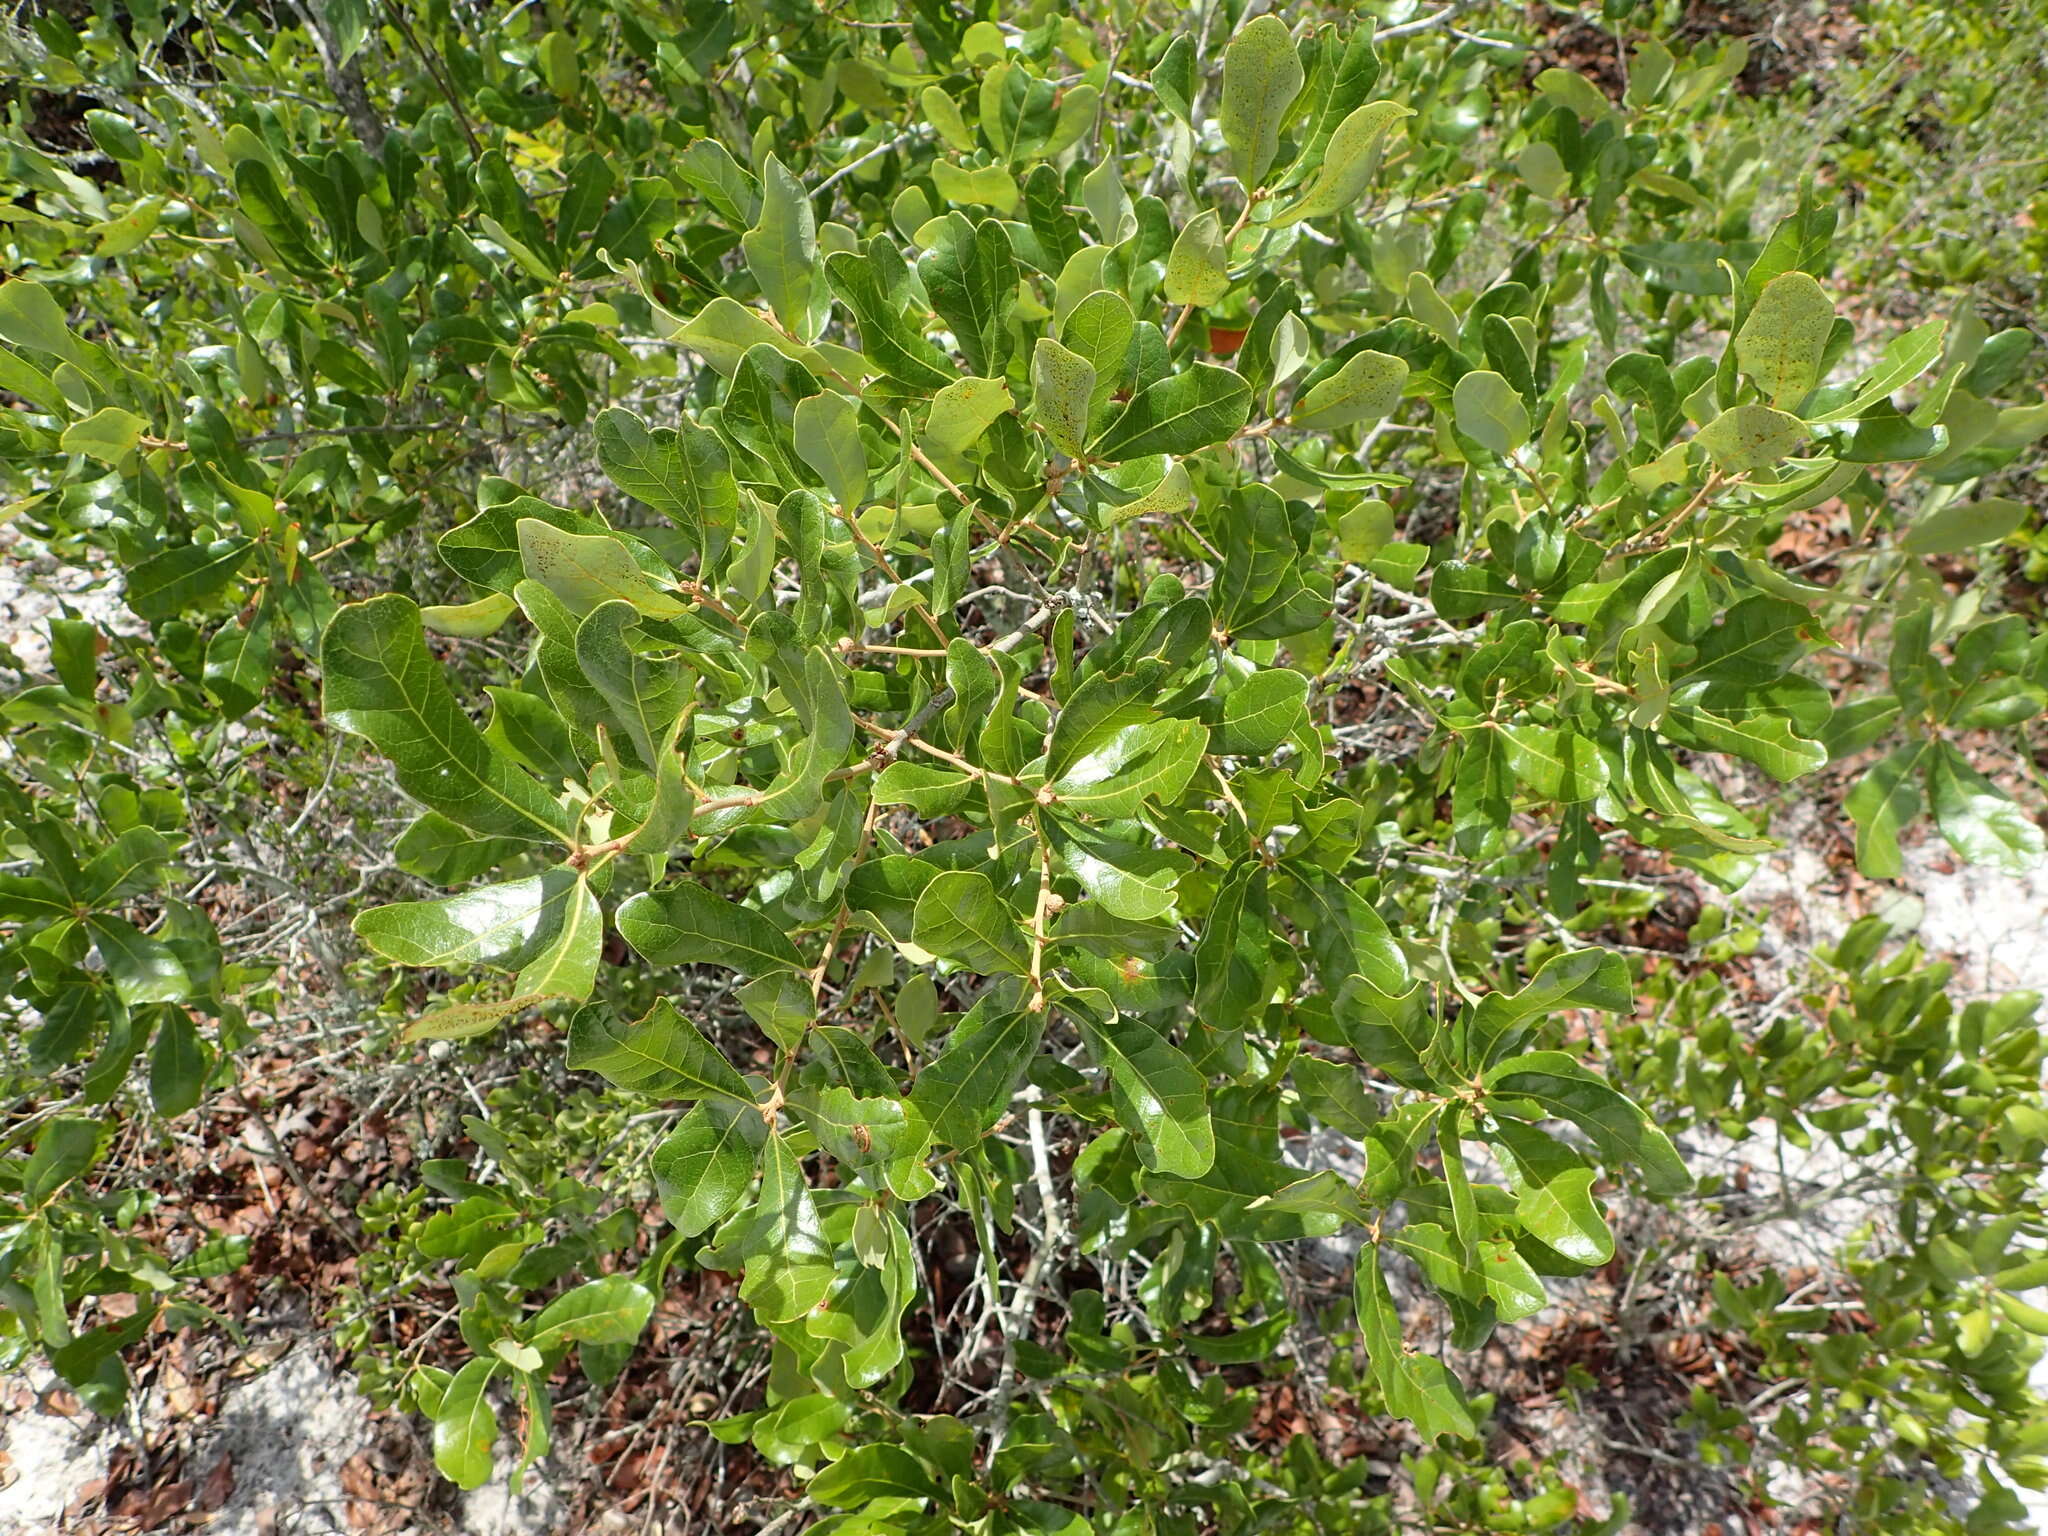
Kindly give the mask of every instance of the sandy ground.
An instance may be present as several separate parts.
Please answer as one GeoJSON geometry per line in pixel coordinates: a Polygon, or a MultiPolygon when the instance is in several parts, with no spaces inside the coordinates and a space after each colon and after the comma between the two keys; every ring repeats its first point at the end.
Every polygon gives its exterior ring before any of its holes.
{"type": "MultiPolygon", "coordinates": [[[[359,1529],[348,1517],[383,1513],[359,1502],[366,1488],[344,1471],[356,1457],[373,1466],[379,1427],[350,1375],[331,1366],[316,1337],[304,1336],[266,1370],[230,1386],[188,1462],[200,1502],[218,1502],[204,1528],[217,1536],[339,1536],[359,1529]]],[[[64,1511],[90,1482],[103,1477],[125,1428],[75,1408],[69,1417],[44,1407],[43,1393],[55,1380],[42,1371],[8,1382],[0,1492],[0,1532],[7,1536],[40,1536],[65,1529],[64,1511]]],[[[524,1499],[515,1499],[503,1482],[462,1497],[446,1524],[417,1525],[408,1530],[460,1532],[462,1536],[535,1536],[558,1529],[558,1504],[545,1463],[529,1476],[524,1499]]]]}

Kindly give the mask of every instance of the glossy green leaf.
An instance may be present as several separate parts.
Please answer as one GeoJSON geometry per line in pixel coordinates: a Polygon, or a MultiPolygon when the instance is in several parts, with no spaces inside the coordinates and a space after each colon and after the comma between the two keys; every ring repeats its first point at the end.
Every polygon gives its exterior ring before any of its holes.
{"type": "Polygon", "coordinates": [[[1952,847],[1970,861],[1996,864],[2015,874],[2024,874],[2039,865],[2048,848],[2039,825],[2027,811],[1971,765],[1953,743],[1935,742],[1927,772],[1928,796],[1937,826],[1952,847]]]}
{"type": "Polygon", "coordinates": [[[650,1290],[628,1275],[614,1274],[590,1280],[562,1294],[541,1310],[524,1332],[524,1342],[545,1353],[568,1344],[624,1345],[636,1342],[651,1316],[656,1298],[650,1290]]]}
{"type": "Polygon", "coordinates": [[[534,781],[491,747],[459,708],[439,667],[426,652],[417,608],[406,597],[390,594],[338,610],[322,641],[323,703],[327,717],[343,730],[367,738],[394,763],[400,787],[429,808],[481,834],[539,840],[567,837],[571,820],[565,810],[534,781]]]}
{"type": "Polygon", "coordinates": [[[1229,369],[1201,363],[1153,383],[1137,394],[1088,450],[1092,457],[1112,462],[1161,453],[1183,455],[1229,440],[1247,421],[1252,401],[1252,388],[1241,376],[1229,369]]]}
{"type": "Polygon", "coordinates": [[[145,419],[120,407],[108,406],[65,428],[59,443],[64,452],[88,455],[110,465],[119,465],[132,454],[149,424],[145,419]]]}
{"type": "Polygon", "coordinates": [[[1471,1436],[1476,1425],[1460,1387],[1438,1358],[1414,1351],[1405,1341],[1398,1312],[1376,1253],[1370,1249],[1360,1252],[1355,1278],[1355,1303],[1362,1336],[1373,1374],[1391,1411],[1410,1420],[1426,1441],[1445,1434],[1471,1436]]]}
{"type": "Polygon", "coordinates": [[[1603,1161],[1610,1165],[1632,1163],[1642,1170],[1647,1188],[1654,1194],[1680,1194],[1691,1188],[1691,1177],[1665,1133],[1654,1125],[1642,1109],[1568,1055],[1554,1051],[1540,1051],[1508,1059],[1485,1072],[1484,1084],[1493,1102],[1523,1100],[1539,1109],[1544,1117],[1569,1121],[1588,1136],[1603,1161]]]}
{"type": "Polygon", "coordinates": [[[1264,669],[1252,675],[1224,697],[1219,721],[1212,734],[1212,749],[1219,753],[1234,755],[1264,755],[1272,752],[1292,734],[1305,716],[1310,680],[1300,673],[1282,669],[1264,669]]]}
{"type": "Polygon", "coordinates": [[[750,1109],[736,1109],[722,1100],[706,1100],[694,1105],[653,1152],[651,1169],[667,1218],[682,1236],[693,1237],[707,1231],[737,1208],[751,1185],[766,1130],[757,1113],[750,1109]]]}
{"type": "Polygon", "coordinates": [[[160,939],[145,934],[129,921],[107,913],[95,913],[86,918],[84,925],[121,1001],[132,1006],[179,1001],[192,995],[193,983],[179,955],[160,939]]]}
{"type": "Polygon", "coordinates": [[[1031,969],[1031,944],[1014,913],[1003,903],[989,877],[976,871],[947,871],[934,878],[917,899],[912,931],[915,942],[922,948],[982,974],[1005,972],[1022,975],[1031,969]]]}
{"type": "Polygon", "coordinates": [[[538,876],[477,888],[436,900],[389,904],[359,913],[352,925],[357,935],[379,956],[402,965],[454,969],[477,963],[512,970],[525,966],[559,931],[580,882],[573,871],[560,867],[538,876]]]}
{"type": "Polygon", "coordinates": [[[755,975],[778,969],[804,969],[803,958],[785,932],[759,912],[718,896],[695,883],[685,882],[634,896],[620,907],[615,918],[620,933],[643,957],[658,965],[708,963],[755,975]]]}
{"type": "Polygon", "coordinates": [[[763,1324],[793,1323],[803,1318],[828,1295],[834,1278],[833,1259],[811,1191],[804,1182],[801,1166],[785,1138],[771,1132],[766,1141],[758,1199],[734,1239],[745,1268],[739,1291],[763,1324]]]}
{"type": "Polygon", "coordinates": [[[196,544],[174,547],[143,560],[128,576],[125,596],[129,606],[139,617],[155,623],[205,605],[223,592],[256,549],[253,539],[229,538],[202,545],[196,544]]]}
{"type": "Polygon", "coordinates": [[[1117,1119],[1138,1138],[1141,1158],[1148,1169],[1184,1178],[1200,1178],[1214,1163],[1216,1149],[1204,1081],[1181,1050],[1145,1022],[1113,1012],[1099,1018],[1092,1009],[1069,1010],[1092,1056],[1108,1074],[1117,1119]]]}
{"type": "Polygon", "coordinates": [[[499,1429],[497,1415],[487,1396],[488,1387],[499,1366],[493,1359],[473,1358],[462,1367],[444,1389],[434,1412],[434,1460],[440,1471],[463,1489],[475,1489],[490,1479],[494,1466],[494,1451],[499,1429]]]}
{"type": "Polygon", "coordinates": [[[567,1065],[573,1070],[594,1070],[619,1087],[671,1098],[715,1100],[750,1108],[754,1100],[743,1079],[701,1032],[666,999],[660,999],[639,1022],[626,1022],[605,1004],[591,1005],[577,1011],[571,1021],[567,1065]]]}
{"type": "Polygon", "coordinates": [[[738,492],[726,450],[714,434],[685,420],[674,427],[652,427],[630,412],[615,406],[599,413],[594,422],[598,461],[616,486],[668,518],[689,534],[711,564],[721,560],[739,525],[738,492]]]}
{"type": "Polygon", "coordinates": [[[1066,814],[1078,814],[1096,818],[1117,818],[1132,815],[1150,799],[1170,802],[1177,798],[1199,766],[1208,742],[1208,733],[1197,721],[1161,720],[1121,727],[1077,757],[1050,786],[1055,803],[1066,814]]]}
{"type": "Polygon", "coordinates": [[[941,1143],[955,1147],[972,1146],[1000,1118],[1031,1055],[1036,1052],[1044,1023],[1042,1016],[983,1005],[973,1010],[951,1035],[941,1053],[918,1074],[910,1098],[941,1143]]]}

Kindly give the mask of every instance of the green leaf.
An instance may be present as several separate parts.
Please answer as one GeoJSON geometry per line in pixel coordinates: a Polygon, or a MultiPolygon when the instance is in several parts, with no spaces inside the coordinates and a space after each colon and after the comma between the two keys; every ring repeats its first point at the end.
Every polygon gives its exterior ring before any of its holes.
{"type": "Polygon", "coordinates": [[[1185,371],[1154,382],[1137,394],[1088,451],[1093,458],[1112,462],[1163,453],[1182,456],[1228,440],[1248,421],[1253,393],[1249,384],[1231,369],[1197,363],[1185,371]]]}
{"type": "MultiPolygon", "coordinates": [[[[922,1157],[929,1144],[930,1131],[919,1111],[892,1092],[865,1096],[845,1086],[798,1090],[789,1100],[825,1152],[846,1167],[872,1169],[922,1157]]],[[[869,1055],[862,1063],[868,1072],[886,1075],[869,1055]]],[[[852,1032],[839,1031],[843,1038],[852,1032]]]]}
{"type": "Polygon", "coordinates": [[[1219,721],[1212,732],[1211,749],[1219,754],[1255,756],[1270,754],[1293,733],[1305,716],[1309,679],[1302,673],[1280,668],[1265,668],[1253,674],[1224,697],[1219,721]]]}
{"type": "Polygon", "coordinates": [[[569,532],[539,518],[521,518],[516,525],[524,575],[550,590],[576,617],[583,617],[607,601],[622,601],[650,618],[673,619],[687,611],[683,602],[659,590],[620,540],[608,535],[583,535],[569,532]]]}
{"type": "Polygon", "coordinates": [[[275,639],[270,606],[259,606],[246,620],[235,619],[220,627],[208,644],[201,677],[208,692],[219,702],[226,719],[240,719],[254,708],[270,684],[275,664],[275,639]]]}
{"type": "Polygon", "coordinates": [[[1080,456],[1088,436],[1091,405],[1097,379],[1096,369],[1081,357],[1048,336],[1040,336],[1035,343],[1032,361],[1033,416],[1060,450],[1070,456],[1080,456]]]}
{"type": "Polygon", "coordinates": [[[193,994],[193,984],[179,955],[164,942],[144,934],[125,919],[107,913],[93,913],[83,922],[122,1002],[131,1006],[179,1001],[193,994]]]}
{"type": "Polygon", "coordinates": [[[1783,783],[1815,771],[1827,763],[1827,750],[1817,742],[1798,736],[1791,721],[1779,714],[1759,713],[1741,720],[1694,708],[1672,708],[1664,719],[1666,734],[1673,739],[1710,750],[1728,752],[1753,762],[1783,783]]]}
{"type": "Polygon", "coordinates": [[[1453,389],[1453,402],[1456,425],[1460,432],[1500,457],[1510,457],[1529,440],[1531,427],[1528,409],[1520,394],[1498,373],[1476,369],[1461,376],[1453,389]]]}
{"type": "Polygon", "coordinates": [[[738,492],[726,449],[714,433],[683,420],[675,427],[651,427],[631,412],[615,406],[599,413],[594,423],[599,462],[610,479],[622,490],[677,523],[699,547],[708,565],[720,565],[731,542],[739,520],[738,492]]]}
{"type": "Polygon", "coordinates": [[[1824,353],[1834,320],[1834,307],[1816,280],[1804,271],[1786,271],[1765,284],[1734,340],[1738,363],[1774,407],[1794,411],[1819,381],[1824,353]]]}
{"type": "Polygon", "coordinates": [[[751,1109],[754,1099],[743,1079],[701,1032],[666,999],[659,999],[642,1020],[628,1024],[606,1005],[591,1005],[578,1010],[571,1021],[567,1065],[572,1070],[595,1070],[618,1087],[675,1099],[709,1099],[751,1109]]]}
{"type": "Polygon", "coordinates": [[[2026,810],[1975,769],[1953,744],[1938,740],[1926,778],[1934,819],[1948,843],[1962,856],[1974,863],[1993,863],[2016,875],[2027,873],[2040,863],[2046,850],[2042,830],[2026,810]]]}
{"type": "Polygon", "coordinates": [[[691,185],[731,228],[744,229],[753,223],[762,193],[757,179],[735,161],[730,151],[716,138],[702,137],[693,139],[673,163],[674,172],[691,185]]]}
{"type": "Polygon", "coordinates": [[[1082,202],[1088,211],[1105,245],[1116,246],[1137,233],[1137,217],[1116,162],[1104,159],[1082,178],[1082,202]]]}
{"type": "Polygon", "coordinates": [[[97,1158],[104,1137],[111,1134],[113,1127],[95,1119],[80,1117],[59,1117],[48,1122],[40,1131],[23,1173],[22,1195],[31,1211],[46,1205],[66,1185],[87,1171],[97,1158]]]}
{"type": "Polygon", "coordinates": [[[1017,1080],[1038,1048],[1043,1031],[1044,1015],[998,1009],[983,1001],[955,1028],[942,1053],[918,1074],[910,1098],[942,1144],[962,1149],[976,1144],[1007,1108],[1017,1080]]]}
{"type": "Polygon", "coordinates": [[[988,876],[977,871],[953,869],[936,876],[917,899],[912,931],[913,940],[919,947],[982,974],[1005,972],[1020,975],[1030,972],[1032,948],[1014,914],[1002,902],[988,876]]]}
{"type": "Polygon", "coordinates": [[[2029,519],[2029,508],[2016,500],[2000,497],[1984,497],[1974,501],[1950,504],[1916,520],[1906,531],[1899,546],[1908,553],[1923,556],[1957,553],[2001,541],[2014,533],[2029,519]]]}
{"type": "Polygon", "coordinates": [[[784,327],[802,344],[814,342],[822,325],[823,307],[817,303],[818,280],[815,217],[804,188],[772,152],[763,167],[761,211],[756,226],[741,238],[741,246],[750,272],[784,327]]]}
{"type": "Polygon", "coordinates": [[[1682,1194],[1691,1188],[1692,1178],[1665,1133],[1653,1124],[1643,1110],[1567,1054],[1541,1050],[1505,1060],[1487,1071],[1483,1079],[1492,1109],[1500,1114],[1503,1100],[1524,1100],[1540,1109],[1542,1117],[1566,1120],[1584,1130],[1605,1164],[1633,1163],[1643,1171],[1646,1188],[1658,1195],[1682,1194]]]}
{"type": "Polygon", "coordinates": [[[1014,213],[1020,199],[1016,180],[1004,166],[993,165],[965,168],[944,159],[931,163],[930,172],[934,185],[943,201],[964,206],[989,206],[1005,214],[1014,213]]]}
{"type": "Polygon", "coordinates": [[[923,445],[943,470],[965,472],[964,454],[980,440],[996,420],[1012,411],[1015,403],[1007,384],[997,379],[965,378],[935,393],[923,435],[923,445]]]}
{"type": "Polygon", "coordinates": [[[1190,37],[1183,33],[1175,36],[1150,73],[1149,81],[1160,102],[1184,124],[1191,124],[1196,85],[1195,79],[1196,49],[1190,37]]]}
{"type": "Polygon", "coordinates": [[[1426,1280],[1440,1292],[1480,1305],[1491,1301],[1501,1322],[1515,1322],[1541,1310],[1549,1301],[1540,1281],[1510,1243],[1487,1239],[1473,1243],[1470,1252],[1439,1224],[1411,1222],[1393,1233],[1388,1241],[1417,1262],[1426,1280]]]}
{"type": "Polygon", "coordinates": [[[1171,304],[1207,307],[1219,302],[1231,288],[1227,253],[1219,215],[1212,208],[1198,213],[1181,231],[1169,253],[1162,282],[1162,297],[1171,304]]]}
{"type": "Polygon", "coordinates": [[[934,85],[923,88],[919,100],[925,117],[952,148],[969,154],[979,147],[957,102],[940,87],[934,85]]]}
{"type": "Polygon", "coordinates": [[[367,738],[393,762],[400,787],[431,809],[479,833],[530,840],[568,839],[572,818],[543,788],[496,752],[459,708],[439,667],[426,652],[418,610],[409,599],[394,593],[338,609],[322,640],[323,706],[326,716],[342,730],[367,738]]]}
{"type": "Polygon", "coordinates": [[[1476,1425],[1459,1385],[1439,1359],[1413,1351],[1405,1342],[1399,1315],[1375,1250],[1360,1250],[1355,1276],[1355,1302],[1362,1337],[1372,1370],[1390,1412],[1410,1420],[1426,1442],[1445,1434],[1469,1437],[1476,1433],[1476,1425]]]}
{"type": "Polygon", "coordinates": [[[1773,466],[1787,457],[1809,435],[1806,423],[1786,412],[1757,404],[1743,404],[1722,413],[1698,431],[1695,439],[1724,473],[1739,474],[1773,466]]]}
{"type": "Polygon", "coordinates": [[[84,350],[67,328],[63,309],[45,285],[25,278],[12,278],[0,283],[0,336],[17,345],[58,356],[79,364],[84,350]]]}
{"type": "Polygon", "coordinates": [[[762,913],[719,897],[698,884],[687,882],[636,895],[620,907],[615,918],[620,934],[646,959],[659,966],[709,962],[754,976],[778,969],[804,970],[804,959],[788,936],[762,913]]]}
{"type": "Polygon", "coordinates": [[[1464,1026],[1467,1039],[1466,1062],[1475,1067],[1519,1047],[1530,1033],[1529,1024],[1562,1010],[1580,1008],[1627,1014],[1634,1004],[1627,965],[1620,955],[1596,949],[1585,949],[1554,955],[1517,993],[1488,993],[1471,1011],[1464,1026]]]}
{"type": "Polygon", "coordinates": [[[467,1039],[489,1032],[505,1020],[549,1000],[546,996],[521,994],[501,1000],[455,1002],[444,1005],[420,1016],[405,1030],[403,1038],[409,1041],[467,1039]]]}
{"type": "Polygon", "coordinates": [[[1872,766],[1844,798],[1844,806],[1856,827],[1855,850],[1858,871],[1870,879],[1897,879],[1904,871],[1898,835],[1918,816],[1922,806],[1920,783],[1922,765],[1932,744],[1918,740],[1899,747],[1872,766]]]}
{"type": "Polygon", "coordinates": [[[1190,1179],[1201,1177],[1213,1165],[1216,1149],[1204,1080],[1182,1052],[1147,1023],[1108,1010],[1102,1018],[1089,1008],[1067,1008],[1093,1057],[1109,1075],[1117,1120],[1137,1137],[1141,1162],[1152,1171],[1190,1179]]]}
{"type": "Polygon", "coordinates": [[[834,1261],[812,1194],[803,1179],[801,1167],[786,1138],[772,1132],[767,1137],[759,1196],[735,1241],[745,1268],[739,1295],[752,1306],[759,1321],[767,1326],[802,1321],[829,1294],[835,1275],[834,1261]]]}
{"type": "Polygon", "coordinates": [[[1388,999],[1399,999],[1409,992],[1411,981],[1407,963],[1386,922],[1360,888],[1324,870],[1291,864],[1283,866],[1292,877],[1287,889],[1298,904],[1296,925],[1307,940],[1310,956],[1326,988],[1340,993],[1354,976],[1363,979],[1388,999]]]}
{"type": "Polygon", "coordinates": [[[797,456],[817,474],[843,512],[849,514],[856,512],[866,499],[868,484],[868,463],[858,424],[859,411],[854,402],[842,394],[828,390],[798,401],[791,426],[797,456]]]}
{"type": "Polygon", "coordinates": [[[961,770],[899,761],[891,764],[876,777],[872,790],[872,799],[878,804],[902,804],[910,806],[920,818],[929,819],[949,814],[959,808],[973,788],[975,780],[961,770]]]}
{"type": "Polygon", "coordinates": [[[1605,1264],[1615,1253],[1614,1239],[1592,1190],[1598,1172],[1574,1151],[1534,1127],[1509,1119],[1491,1120],[1484,1138],[1505,1153],[1505,1169],[1517,1197],[1515,1215],[1533,1235],[1564,1257],[1581,1265],[1605,1264]]]}
{"type": "Polygon", "coordinates": [[[1101,419],[1131,357],[1131,343],[1136,331],[1136,320],[1129,302],[1121,295],[1100,288],[1086,295],[1068,312],[1060,328],[1060,342],[1094,370],[1095,379],[1090,405],[1090,419],[1101,419]]]}
{"type": "Polygon", "coordinates": [[[1573,731],[1523,724],[1499,728],[1509,765],[1518,780],[1534,795],[1563,804],[1576,804],[1592,799],[1607,784],[1608,764],[1592,740],[1573,731]]]}
{"type": "Polygon", "coordinates": [[[1000,223],[990,218],[977,223],[956,211],[945,218],[939,235],[917,261],[917,270],[935,313],[952,331],[969,366],[976,375],[1000,379],[1010,352],[1009,318],[1016,304],[1020,271],[1010,239],[1000,223]]]}
{"type": "MultiPolygon", "coordinates": [[[[948,365],[948,360],[905,318],[895,298],[885,290],[873,255],[840,250],[825,258],[826,275],[834,291],[855,315],[863,353],[882,372],[919,393],[929,393],[956,381],[960,375],[948,365]]],[[[902,270],[901,258],[895,258],[897,269],[902,270]]]]}
{"type": "Polygon", "coordinates": [[[485,1393],[497,1369],[497,1361],[480,1357],[469,1360],[447,1385],[434,1412],[434,1460],[440,1471],[463,1489],[475,1489],[490,1479],[494,1469],[494,1450],[499,1428],[497,1416],[485,1393]]]}
{"type": "Polygon", "coordinates": [[[149,424],[144,418],[119,407],[107,406],[85,419],[71,424],[62,433],[60,445],[64,452],[83,454],[117,467],[130,456],[149,424]]]}
{"type": "Polygon", "coordinates": [[[1176,851],[1101,836],[1079,824],[1055,821],[1051,835],[1063,867],[1082,887],[1087,896],[1115,917],[1134,922],[1147,922],[1167,916],[1174,909],[1178,884],[1190,867],[1188,857],[1176,851]]]}
{"type": "Polygon", "coordinates": [[[513,985],[520,995],[587,1000],[593,990],[602,947],[604,925],[603,914],[585,876],[578,874],[558,926],[549,943],[519,973],[513,985]]]}
{"type": "Polygon", "coordinates": [[[524,1331],[524,1342],[544,1353],[569,1344],[630,1345],[638,1340],[652,1314],[656,1296],[628,1274],[612,1274],[583,1283],[553,1300],[524,1331]]]}
{"type": "Polygon", "coordinates": [[[1084,755],[1102,746],[1124,727],[1157,719],[1155,703],[1157,665],[1141,665],[1138,670],[1099,671],[1087,677],[1070,691],[1049,736],[1045,758],[1045,772],[1054,779],[1065,776],[1084,755]]]}
{"type": "Polygon", "coordinates": [[[598,604],[575,630],[574,655],[588,683],[604,697],[612,718],[624,730],[641,764],[651,769],[662,763],[677,721],[689,701],[691,677],[675,660],[648,655],[649,645],[636,631],[641,614],[628,603],[612,600],[598,604]]]}
{"type": "Polygon", "coordinates": [[[1888,401],[1894,392],[1932,366],[1942,353],[1947,321],[1937,317],[1897,337],[1887,345],[1878,363],[1866,375],[1839,391],[1830,388],[1814,403],[1818,411],[1811,419],[1814,425],[1856,419],[1873,407],[1888,401]]]}
{"type": "Polygon", "coordinates": [[[458,638],[481,639],[494,634],[517,609],[517,603],[510,594],[493,592],[466,604],[429,606],[421,609],[422,626],[429,632],[458,638]]]}
{"type": "Polygon", "coordinates": [[[873,1442],[855,1446],[837,1461],[821,1470],[804,1488],[808,1497],[829,1508],[854,1509],[877,1499],[923,1499],[940,1497],[940,1490],[929,1471],[907,1450],[886,1442],[873,1442]]]}
{"type": "Polygon", "coordinates": [[[735,1109],[723,1101],[707,1100],[696,1104],[652,1153],[651,1168],[666,1216],[682,1237],[694,1237],[710,1229],[738,1207],[752,1181],[767,1128],[753,1109],[735,1109]]]}
{"type": "Polygon", "coordinates": [[[170,1118],[184,1113],[199,1104],[211,1065],[211,1055],[191,1016],[182,1008],[170,1008],[163,1012],[152,1046],[149,1076],[150,1102],[159,1115],[170,1118]]]}
{"type": "Polygon", "coordinates": [[[1149,799],[1171,804],[1178,798],[1200,764],[1208,743],[1208,731],[1197,721],[1170,719],[1122,727],[1075,759],[1049,787],[1061,812],[1111,820],[1135,814],[1149,799]]]}
{"type": "Polygon", "coordinates": [[[176,546],[145,559],[128,574],[125,594],[129,607],[140,617],[154,624],[206,604],[219,595],[255,551],[255,541],[245,538],[227,538],[210,543],[176,546]]]}
{"type": "Polygon", "coordinates": [[[1233,173],[1247,193],[1261,186],[1278,153],[1280,130],[1306,78],[1290,29],[1276,16],[1268,14],[1252,20],[1233,37],[1224,53],[1222,94],[1219,118],[1222,135],[1230,151],[1233,173]]]}
{"type": "Polygon", "coordinates": [[[676,332],[675,339],[704,358],[716,372],[729,378],[736,372],[746,352],[756,345],[767,345],[818,376],[831,371],[817,351],[794,340],[755,312],[728,297],[722,296],[713,299],[676,332]]]}
{"type": "Polygon", "coordinates": [[[397,964],[455,970],[479,963],[513,971],[526,965],[549,944],[561,928],[580,880],[575,872],[563,866],[529,878],[480,887],[436,900],[390,904],[360,912],[352,924],[355,933],[378,955],[397,964]]]}
{"type": "Polygon", "coordinates": [[[1355,212],[1378,164],[1385,137],[1394,124],[1414,114],[1413,109],[1391,100],[1364,103],[1345,116],[1331,135],[1318,170],[1304,193],[1276,216],[1276,223],[1355,212]]]}
{"type": "Polygon", "coordinates": [[[1384,419],[1396,409],[1410,369],[1404,359],[1365,349],[1348,358],[1339,369],[1308,388],[1288,416],[1289,426],[1321,430],[1384,419]]]}

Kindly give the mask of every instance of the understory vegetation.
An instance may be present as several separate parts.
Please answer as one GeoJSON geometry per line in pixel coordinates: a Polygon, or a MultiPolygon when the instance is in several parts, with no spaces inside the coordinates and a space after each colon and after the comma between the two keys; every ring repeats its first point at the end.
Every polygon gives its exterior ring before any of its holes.
{"type": "Polygon", "coordinates": [[[993,0],[229,0],[216,4],[55,0],[0,16],[0,600],[0,1360],[131,1448],[70,1513],[103,1529],[198,1529],[230,1494],[204,1463],[202,1369],[237,1380],[280,1338],[317,1339],[397,1446],[346,1488],[352,1529],[468,1529],[462,1490],[548,1486],[558,1528],[1069,1536],[1370,1532],[2022,1532],[2047,1481],[2048,1104],[2037,997],[1961,985],[1897,899],[1931,857],[2015,877],[2043,867],[2048,18],[2038,5],[1499,3],[997,5],[993,0]],[[1744,889],[1796,835],[1818,838],[1849,897],[1826,942],[1791,941],[1744,889]]]}

